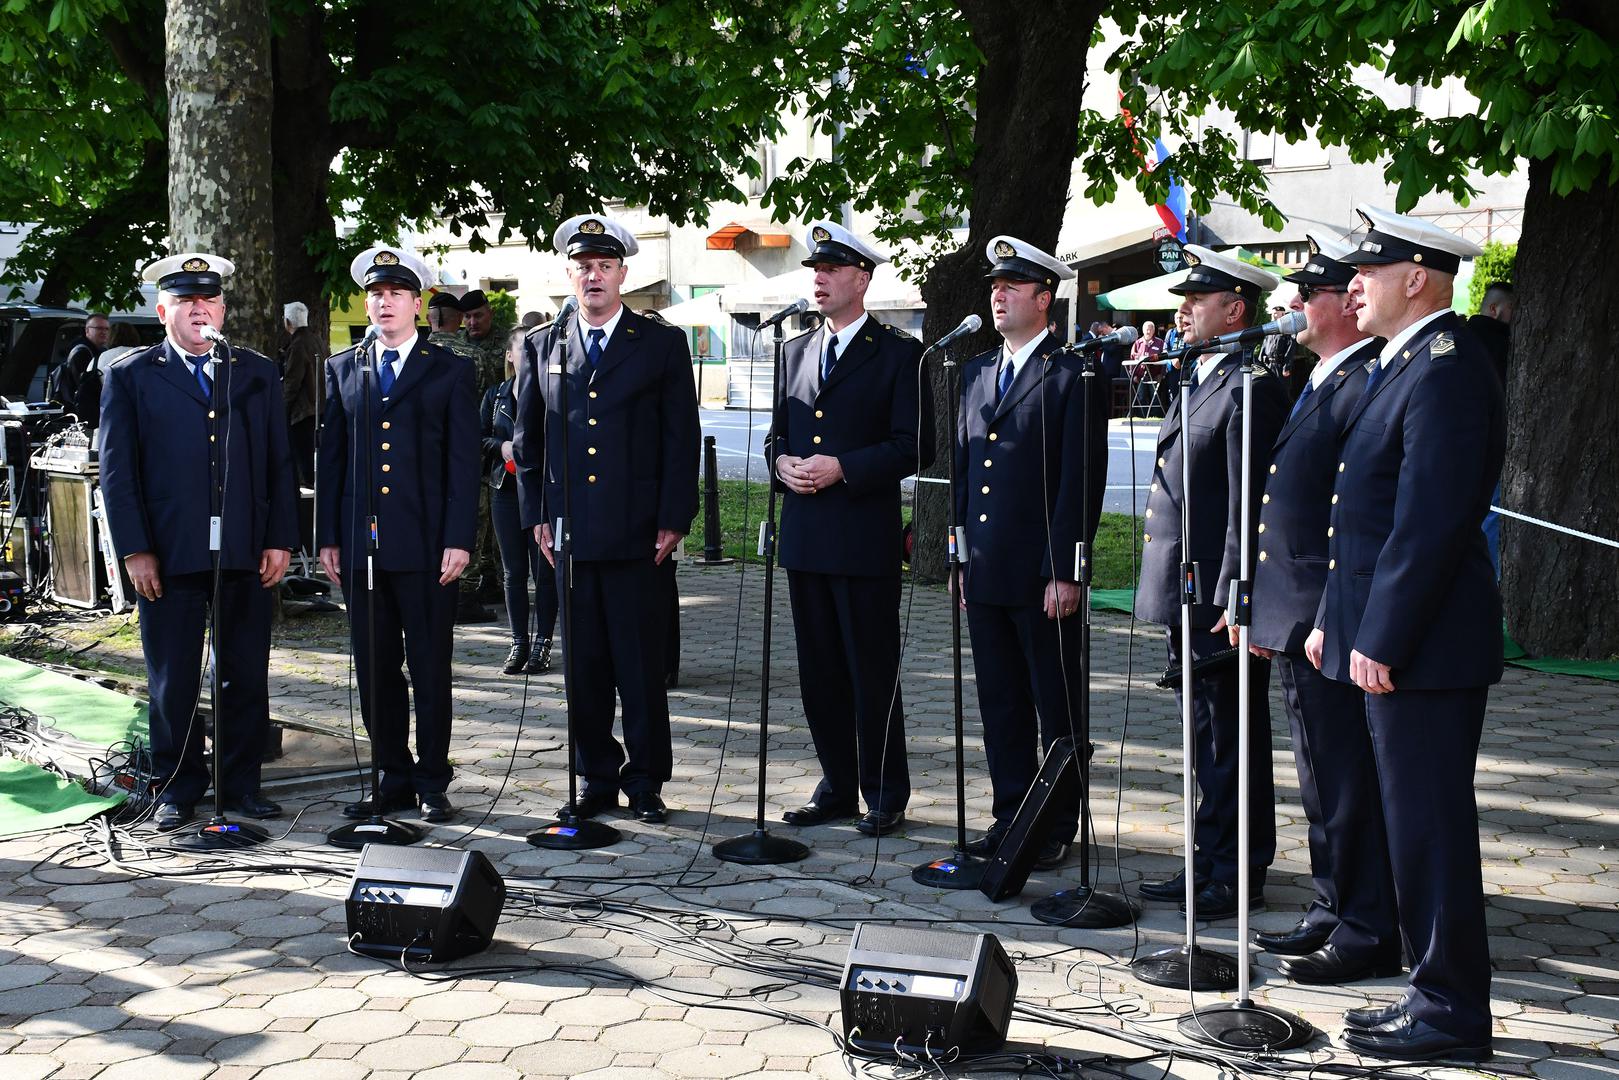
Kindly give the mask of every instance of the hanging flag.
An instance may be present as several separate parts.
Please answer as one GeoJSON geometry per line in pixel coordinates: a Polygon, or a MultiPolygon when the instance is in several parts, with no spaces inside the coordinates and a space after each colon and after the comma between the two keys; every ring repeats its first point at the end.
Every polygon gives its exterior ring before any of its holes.
{"type": "MultiPolygon", "coordinates": [[[[1155,205],[1155,209],[1166,229],[1178,240],[1184,242],[1186,238],[1186,225],[1189,206],[1188,193],[1178,177],[1171,173],[1169,191],[1165,201],[1155,205]]],[[[1139,138],[1135,132],[1133,115],[1121,106],[1120,111],[1122,120],[1137,148],[1137,155],[1143,159],[1144,172],[1150,173],[1162,166],[1170,159],[1171,154],[1160,138],[1155,138],[1151,149],[1143,153],[1139,138]]],[[[1118,98],[1124,99],[1121,91],[1118,98]]]]}

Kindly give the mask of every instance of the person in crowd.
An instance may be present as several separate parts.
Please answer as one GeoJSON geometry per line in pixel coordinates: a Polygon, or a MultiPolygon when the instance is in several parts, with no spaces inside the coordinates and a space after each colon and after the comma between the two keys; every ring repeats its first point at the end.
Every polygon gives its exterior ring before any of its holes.
{"type": "MultiPolygon", "coordinates": [[[[1496,281],[1488,285],[1483,296],[1480,312],[1467,319],[1467,327],[1482,345],[1505,393],[1510,339],[1510,326],[1516,311],[1515,293],[1510,282],[1496,281]]],[[[1500,504],[1500,487],[1498,483],[1491,497],[1491,509],[1486,512],[1482,524],[1495,576],[1499,581],[1501,570],[1499,536],[1500,516],[1492,507],[1500,504]]]]}
{"type": "Polygon", "coordinates": [[[230,259],[193,251],[156,260],[143,269],[143,279],[158,286],[157,313],[166,333],[162,342],[124,357],[107,371],[101,406],[101,488],[112,541],[135,589],[150,695],[150,743],[155,781],[155,825],[170,831],[190,823],[210,781],[203,750],[204,725],[197,712],[210,610],[217,605],[211,656],[218,666],[220,698],[214,705],[220,800],[226,812],[258,818],[276,817],[282,809],[262,794],[260,767],[269,723],[268,670],[274,588],[284,575],[297,541],[297,486],[278,374],[272,360],[249,350],[231,347],[228,363],[218,358],[205,331],[222,331],[225,316],[224,279],[236,269],[230,259]]]}
{"type": "Polygon", "coordinates": [[[628,310],[621,299],[628,263],[640,246],[632,231],[606,214],[583,214],[567,218],[552,236],[555,250],[568,259],[568,274],[580,309],[571,325],[532,330],[525,342],[514,442],[523,525],[534,528],[547,559],[556,559],[552,525],[565,511],[562,477],[567,475],[573,579],[567,648],[577,737],[575,767],[584,784],[573,813],[588,819],[616,807],[622,790],[639,821],[663,822],[668,812],[660,791],[673,770],[664,657],[668,599],[658,582],[659,569],[688,531],[697,511],[700,423],[686,334],[628,310]],[[615,692],[622,705],[624,746],[614,738],[615,692]],[[566,417],[560,409],[564,378],[569,399],[566,417]],[[565,428],[569,455],[561,453],[565,428]]]}
{"type": "Polygon", "coordinates": [[[479,450],[475,373],[472,361],[422,339],[416,323],[431,270],[417,254],[389,244],[362,250],[351,262],[350,275],[365,292],[366,314],[381,335],[367,355],[352,347],[326,361],[324,414],[317,458],[317,532],[320,560],[331,581],[344,587],[362,712],[381,773],[377,806],[368,798],[344,807],[344,815],[356,819],[420,808],[423,821],[442,824],[457,816],[447,791],[453,773],[450,763],[452,638],[458,588],[477,529],[479,450]],[[375,365],[375,382],[365,409],[365,367],[375,365]],[[415,705],[415,754],[409,747],[411,695],[415,705]],[[370,486],[370,528],[364,514],[362,484],[370,486]],[[366,569],[369,548],[374,548],[374,574],[366,569]],[[371,476],[360,475],[369,457],[371,476]]]}
{"type": "Polygon", "coordinates": [[[1307,317],[1294,363],[1309,352],[1320,356],[1272,450],[1272,466],[1259,510],[1259,558],[1253,568],[1251,650],[1272,662],[1281,684],[1306,820],[1314,898],[1296,924],[1288,930],[1254,936],[1263,948],[1283,957],[1280,972],[1298,983],[1333,984],[1398,974],[1401,948],[1373,749],[1364,714],[1364,694],[1355,686],[1325,678],[1303,652],[1327,578],[1329,521],[1340,435],[1366,384],[1368,363],[1376,358],[1383,343],[1357,327],[1357,306],[1347,294],[1356,269],[1341,261],[1351,246],[1334,238],[1310,236],[1307,265],[1285,278],[1298,288],[1290,306],[1307,317]]]}
{"type": "Polygon", "coordinates": [[[323,358],[320,339],[308,324],[308,307],[299,300],[283,305],[283,324],[288,336],[281,356],[282,388],[298,480],[301,486],[310,487],[314,482],[314,460],[315,430],[319,414],[319,395],[322,378],[321,365],[323,358]]]}
{"type": "MultiPolygon", "coordinates": [[[[994,856],[1039,772],[1041,755],[1060,739],[1077,735],[1081,632],[1075,565],[1076,543],[1095,540],[1107,475],[1106,394],[1086,392],[1081,360],[1060,350],[1044,326],[1059,281],[1075,277],[1064,262],[1026,241],[1003,234],[986,245],[991,314],[1003,344],[968,361],[963,370],[959,420],[954,442],[957,476],[955,520],[964,526],[966,558],[961,598],[967,617],[992,790],[992,826],[967,846],[972,855],[994,856]]],[[[1063,864],[1078,830],[1081,801],[1076,781],[1054,811],[1046,834],[1030,839],[1038,845],[1035,866],[1047,870],[1063,864]]]]}
{"type": "Polygon", "coordinates": [[[1165,347],[1164,340],[1157,335],[1157,324],[1150,319],[1143,323],[1140,335],[1130,349],[1129,358],[1130,365],[1129,369],[1133,387],[1133,407],[1140,410],[1145,415],[1150,415],[1154,407],[1162,405],[1158,388],[1164,369],[1155,362],[1165,347]]]}
{"type": "MultiPolygon", "coordinates": [[[[1240,361],[1228,354],[1208,353],[1190,359],[1193,375],[1185,389],[1189,431],[1183,431],[1180,406],[1166,414],[1158,435],[1156,463],[1145,518],[1141,575],[1134,604],[1137,618],[1164,626],[1172,667],[1229,654],[1227,603],[1232,582],[1244,579],[1239,556],[1244,539],[1240,512],[1243,422],[1250,422],[1252,454],[1247,464],[1252,496],[1257,504],[1264,486],[1270,452],[1288,409],[1279,381],[1261,366],[1254,374],[1251,401],[1245,399],[1240,361]],[[1191,656],[1184,656],[1181,636],[1183,561],[1199,565],[1201,591],[1187,611],[1191,620],[1191,656]],[[1190,456],[1190,546],[1182,549],[1183,453],[1190,456]]],[[[1238,663],[1250,663],[1249,857],[1252,907],[1263,905],[1266,874],[1275,852],[1275,825],[1268,698],[1269,662],[1232,656],[1193,679],[1192,715],[1195,727],[1196,776],[1202,796],[1195,810],[1194,883],[1196,915],[1203,919],[1230,918],[1238,911],[1238,663]]],[[[1279,286],[1279,278],[1234,256],[1187,244],[1188,274],[1170,289],[1184,297],[1185,333],[1196,342],[1256,325],[1264,296],[1279,286]]],[[[1184,902],[1186,886],[1182,873],[1169,879],[1143,882],[1139,892],[1148,899],[1184,902]]],[[[1250,524],[1249,549],[1256,534],[1250,524]]]]}
{"type": "Polygon", "coordinates": [[[1347,1011],[1344,1043],[1359,1053],[1400,1060],[1483,1060],[1492,1056],[1491,977],[1474,778],[1489,687],[1502,676],[1502,607],[1480,522],[1501,473],[1506,439],[1503,396],[1497,379],[1480,376],[1488,354],[1450,307],[1461,259],[1482,254],[1478,246],[1426,220],[1362,205],[1367,234],[1342,260],[1358,268],[1348,293],[1361,332],[1385,339],[1341,439],[1329,520],[1327,580],[1306,653],[1327,677],[1362,689],[1387,835],[1400,926],[1412,964],[1404,997],[1390,1006],[1347,1011]]]}
{"type": "Polygon", "coordinates": [[[866,835],[883,836],[899,828],[911,793],[900,688],[901,480],[930,463],[933,443],[931,398],[919,373],[920,341],[876,322],[863,303],[876,266],[888,260],[865,239],[829,220],[810,223],[803,265],[814,270],[814,300],[824,322],[819,329],[794,337],[782,349],[785,387],[769,436],[767,458],[783,496],[779,560],[788,577],[805,714],[823,773],[808,804],[783,815],[788,825],[811,826],[856,816],[861,799],[868,810],[855,826],[866,835]]]}
{"type": "Polygon", "coordinates": [[[514,376],[520,365],[526,329],[521,327],[508,332],[507,378],[486,392],[481,405],[481,426],[487,482],[491,492],[492,528],[502,561],[505,602],[510,626],[511,647],[502,669],[504,674],[539,674],[550,670],[553,633],[558,613],[558,596],[555,572],[542,553],[532,531],[521,525],[514,444],[517,403],[514,376]],[[533,579],[533,624],[530,620],[529,578],[533,579]]]}
{"type": "Polygon", "coordinates": [[[47,397],[80,420],[88,429],[98,428],[103,379],[98,359],[109,346],[113,330],[108,315],[103,312],[94,312],[87,317],[81,336],[71,344],[66,355],[53,372],[47,397]]]}

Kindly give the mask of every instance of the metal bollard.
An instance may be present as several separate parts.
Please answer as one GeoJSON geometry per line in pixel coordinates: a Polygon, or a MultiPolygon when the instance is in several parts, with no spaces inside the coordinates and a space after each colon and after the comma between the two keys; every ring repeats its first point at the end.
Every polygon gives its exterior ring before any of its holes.
{"type": "Polygon", "coordinates": [[[723,556],[723,540],[720,520],[716,438],[711,435],[704,437],[703,462],[703,509],[704,531],[703,558],[696,563],[707,566],[724,565],[735,561],[723,556]]]}

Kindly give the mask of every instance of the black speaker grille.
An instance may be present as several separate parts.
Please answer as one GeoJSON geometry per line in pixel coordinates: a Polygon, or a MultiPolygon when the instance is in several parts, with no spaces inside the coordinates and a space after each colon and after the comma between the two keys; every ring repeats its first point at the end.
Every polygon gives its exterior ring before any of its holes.
{"type": "Polygon", "coordinates": [[[862,950],[966,961],[973,958],[980,935],[950,931],[884,926],[868,923],[860,926],[855,944],[862,950]]]}
{"type": "Polygon", "coordinates": [[[360,863],[361,867],[376,869],[391,869],[432,872],[457,872],[465,853],[452,849],[419,848],[393,845],[371,845],[364,851],[360,863]]]}

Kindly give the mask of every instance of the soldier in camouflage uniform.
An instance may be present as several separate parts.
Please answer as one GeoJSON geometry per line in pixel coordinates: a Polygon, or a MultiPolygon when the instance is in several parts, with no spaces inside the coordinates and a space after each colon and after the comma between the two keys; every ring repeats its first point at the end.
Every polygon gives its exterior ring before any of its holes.
{"type": "MultiPolygon", "coordinates": [[[[480,397],[505,379],[505,343],[511,326],[497,326],[493,311],[483,290],[471,290],[460,299],[458,308],[464,321],[457,339],[460,351],[474,356],[480,397]]],[[[479,533],[466,578],[474,583],[473,596],[479,602],[495,602],[505,598],[500,583],[500,562],[494,547],[494,536],[491,526],[490,489],[484,484],[480,489],[479,533]]],[[[460,622],[480,621],[470,609],[464,612],[460,622]]]]}
{"type": "Polygon", "coordinates": [[[459,335],[463,320],[458,298],[448,292],[436,292],[428,302],[427,319],[430,332],[427,339],[430,344],[440,345],[459,355],[477,360],[478,352],[459,335]]]}

